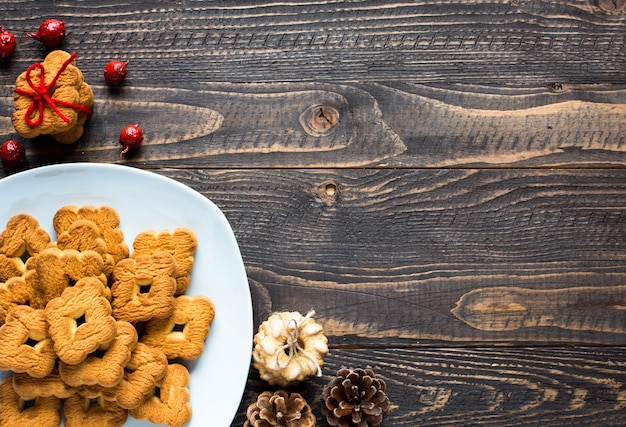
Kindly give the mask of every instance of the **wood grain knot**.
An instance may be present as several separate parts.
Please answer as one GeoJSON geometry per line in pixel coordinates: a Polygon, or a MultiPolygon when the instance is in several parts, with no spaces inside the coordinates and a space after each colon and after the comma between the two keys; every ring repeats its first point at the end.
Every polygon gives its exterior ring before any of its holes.
{"type": "Polygon", "coordinates": [[[309,135],[316,136],[321,136],[326,135],[332,131],[335,126],[339,123],[339,111],[332,106],[322,105],[314,105],[307,108],[300,116],[300,122],[303,128],[309,135]]]}
{"type": "Polygon", "coordinates": [[[561,92],[565,91],[565,87],[563,83],[557,82],[553,82],[548,86],[550,91],[555,92],[561,92]]]}
{"type": "Polygon", "coordinates": [[[337,187],[335,183],[327,183],[325,187],[325,191],[326,195],[330,197],[334,197],[337,191],[337,187]]]}
{"type": "Polygon", "coordinates": [[[314,196],[317,202],[323,203],[327,206],[331,206],[335,204],[337,200],[339,192],[339,188],[337,183],[328,181],[330,182],[325,182],[316,187],[314,191],[314,196]]]}

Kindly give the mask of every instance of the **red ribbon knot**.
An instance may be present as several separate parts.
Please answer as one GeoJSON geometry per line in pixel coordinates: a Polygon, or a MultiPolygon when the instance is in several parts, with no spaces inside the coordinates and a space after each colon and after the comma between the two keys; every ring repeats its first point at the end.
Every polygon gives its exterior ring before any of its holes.
{"type": "Polygon", "coordinates": [[[52,98],[50,92],[56,83],[59,77],[71,62],[72,62],[77,55],[74,51],[70,56],[61,66],[52,80],[47,86],[45,83],[45,70],[43,64],[39,63],[35,63],[28,67],[25,76],[26,80],[32,91],[16,88],[15,92],[32,98],[32,102],[28,107],[25,113],[24,118],[27,124],[32,127],[36,127],[42,123],[44,115],[44,110],[46,103],[65,123],[70,123],[71,119],[65,116],[58,108],[56,104],[79,110],[88,116],[92,111],[86,106],[69,102],[56,98],[52,98]],[[35,85],[31,78],[31,74],[34,69],[39,69],[39,86],[35,85]],[[31,119],[31,116],[36,109],[38,113],[35,119],[31,119]]]}

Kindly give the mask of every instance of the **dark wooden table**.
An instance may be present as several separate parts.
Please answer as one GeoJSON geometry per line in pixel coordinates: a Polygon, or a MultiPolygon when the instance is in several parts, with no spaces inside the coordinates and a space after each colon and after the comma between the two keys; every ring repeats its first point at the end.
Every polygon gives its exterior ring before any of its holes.
{"type": "MultiPolygon", "coordinates": [[[[327,425],[321,414],[321,391],[340,367],[370,367],[387,382],[393,409],[383,426],[626,426],[626,18],[621,1],[572,0],[556,2],[539,0],[386,2],[382,1],[126,1],[4,1],[0,5],[0,23],[19,37],[15,57],[0,65],[0,133],[26,144],[27,164],[18,169],[0,171],[1,176],[47,164],[70,162],[119,163],[118,133],[124,125],[138,122],[146,134],[142,148],[121,163],[171,177],[206,195],[224,211],[240,244],[254,302],[255,327],[274,311],[315,309],[332,347],[321,378],[311,378],[297,388],[312,405],[320,426],[327,425]],[[77,62],[97,100],[81,141],[67,147],[43,138],[29,140],[16,136],[10,121],[15,77],[48,51],[21,33],[34,30],[46,18],[63,19],[69,29],[62,49],[78,52],[77,62]],[[107,87],[102,79],[103,66],[111,59],[129,60],[127,81],[119,88],[107,87]]],[[[252,368],[234,426],[243,425],[246,407],[264,390],[272,390],[252,368]]]]}

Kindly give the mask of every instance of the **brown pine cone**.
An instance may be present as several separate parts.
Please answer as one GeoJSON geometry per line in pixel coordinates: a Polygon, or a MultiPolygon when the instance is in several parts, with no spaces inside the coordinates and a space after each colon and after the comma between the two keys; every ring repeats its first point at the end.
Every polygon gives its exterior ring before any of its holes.
{"type": "Polygon", "coordinates": [[[250,405],[247,410],[247,420],[243,427],[270,427],[274,426],[295,427],[314,427],[316,423],[316,418],[312,411],[310,406],[299,393],[289,393],[283,390],[274,392],[266,391],[260,394],[256,402],[250,405]]]}
{"type": "Polygon", "coordinates": [[[322,394],[325,404],[322,409],[327,418],[327,422],[332,426],[347,427],[379,427],[390,408],[390,401],[385,393],[386,385],[384,381],[376,378],[374,372],[369,369],[342,369],[337,372],[337,376],[327,385],[322,394]]]}

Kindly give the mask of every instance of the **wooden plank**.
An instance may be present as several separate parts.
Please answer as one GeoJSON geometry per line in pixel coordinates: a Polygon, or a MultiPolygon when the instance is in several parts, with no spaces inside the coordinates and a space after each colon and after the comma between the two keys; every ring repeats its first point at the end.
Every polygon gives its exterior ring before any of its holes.
{"type": "Polygon", "coordinates": [[[447,345],[580,343],[610,345],[623,343],[626,332],[626,295],[625,240],[626,170],[286,170],[192,171],[164,170],[160,172],[196,189],[217,203],[231,222],[240,245],[253,290],[257,322],[274,310],[315,310],[324,321],[329,333],[343,345],[372,345],[371,340],[391,346],[440,343],[447,345]]]}
{"type": "MultiPolygon", "coordinates": [[[[317,2],[235,1],[214,3],[150,1],[62,3],[16,0],[3,2],[0,11],[4,26],[17,34],[34,31],[43,19],[53,16],[67,21],[68,31],[65,47],[87,60],[85,72],[100,76],[103,65],[114,56],[131,61],[130,81],[135,85],[151,86],[158,82],[167,86],[179,84],[192,85],[210,81],[248,83],[301,81],[407,81],[541,86],[562,78],[567,83],[622,83],[625,64],[622,14],[603,11],[594,0],[572,0],[564,2],[511,0],[498,2],[471,1],[455,2],[432,0],[417,3],[366,1],[353,2],[321,1],[317,2]]],[[[35,42],[21,37],[15,61],[23,67],[41,55],[41,47],[35,42]]]]}
{"type": "MultiPolygon", "coordinates": [[[[320,167],[409,167],[430,168],[453,167],[625,167],[626,161],[626,88],[565,86],[556,91],[550,88],[534,89],[470,86],[438,87],[395,82],[386,84],[351,85],[341,84],[298,84],[266,85],[253,88],[243,85],[216,85],[198,89],[126,87],[118,91],[94,84],[96,103],[80,142],[66,147],[46,137],[23,141],[27,150],[28,166],[69,161],[116,162],[119,156],[118,134],[126,124],[139,123],[146,137],[139,151],[125,157],[125,163],[153,167],[320,167]]],[[[13,109],[12,96],[0,97],[0,134],[16,135],[10,120],[13,109]]],[[[10,94],[14,86],[5,85],[2,90],[10,94]]]]}
{"type": "Polygon", "coordinates": [[[623,164],[623,152],[625,144],[626,109],[624,88],[617,86],[580,86],[556,83],[540,88],[502,88],[473,85],[424,85],[399,83],[368,85],[366,91],[376,99],[385,123],[396,132],[407,149],[400,155],[387,160],[390,164],[414,167],[507,166],[529,167],[562,166],[574,167],[623,164]]]}
{"type": "MultiPolygon", "coordinates": [[[[311,405],[320,426],[326,425],[321,409],[323,403],[321,399],[322,390],[340,368],[371,368],[385,381],[392,408],[383,425],[392,426],[538,426],[552,426],[575,425],[594,427],[599,425],[622,426],[626,421],[626,382],[624,348],[535,348],[510,349],[484,348],[450,349],[446,348],[410,349],[399,348],[371,349],[331,349],[331,354],[325,359],[324,376],[307,380],[292,391],[300,392],[311,405]]],[[[238,416],[232,426],[241,425],[245,419],[244,410],[261,391],[272,390],[253,370],[249,387],[244,395],[238,416]]]]}

